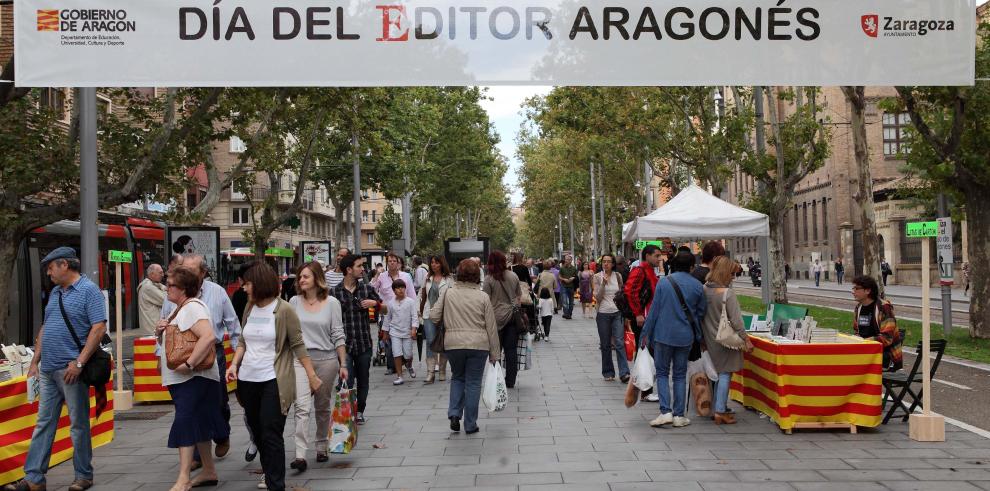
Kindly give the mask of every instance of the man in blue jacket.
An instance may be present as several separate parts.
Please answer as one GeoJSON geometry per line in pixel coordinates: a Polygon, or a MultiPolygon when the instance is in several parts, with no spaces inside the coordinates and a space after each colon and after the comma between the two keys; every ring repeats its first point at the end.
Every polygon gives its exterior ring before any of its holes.
{"type": "Polygon", "coordinates": [[[690,272],[695,263],[695,256],[688,251],[678,251],[670,261],[671,273],[658,282],[652,304],[645,322],[641,336],[641,343],[653,343],[660,408],[660,415],[649,423],[656,428],[669,423],[675,428],[690,425],[690,420],[685,417],[686,399],[686,374],[689,355],[693,342],[701,340],[700,326],[705,314],[707,303],[701,283],[691,276],[690,272]],[[673,365],[673,405],[671,405],[671,393],[668,379],[673,365]]]}

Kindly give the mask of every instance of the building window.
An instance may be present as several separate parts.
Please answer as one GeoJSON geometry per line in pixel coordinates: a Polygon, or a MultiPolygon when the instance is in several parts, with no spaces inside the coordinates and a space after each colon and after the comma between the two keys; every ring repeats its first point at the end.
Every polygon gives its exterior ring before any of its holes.
{"type": "Polygon", "coordinates": [[[377,210],[372,210],[371,214],[372,220],[373,223],[377,223],[377,210]]]}
{"type": "Polygon", "coordinates": [[[809,239],[808,220],[808,214],[807,203],[802,204],[803,226],[803,233],[804,243],[807,244],[809,239]]]}
{"type": "Polygon", "coordinates": [[[229,143],[229,153],[242,153],[246,151],[246,143],[236,135],[231,137],[229,143]]]}
{"type": "Polygon", "coordinates": [[[796,247],[800,240],[800,223],[799,206],[794,204],[794,244],[796,247]]]}
{"type": "Polygon", "coordinates": [[[369,221],[369,214],[368,210],[362,210],[362,223],[368,223],[369,221]]]}
{"type": "Polygon", "coordinates": [[[111,112],[112,109],[110,100],[98,95],[97,102],[97,119],[98,125],[103,125],[106,121],[111,112]]]}
{"type": "Polygon", "coordinates": [[[375,243],[375,234],[373,233],[367,233],[367,242],[369,245],[375,243]]]}
{"type": "Polygon", "coordinates": [[[245,225],[249,224],[249,208],[232,208],[232,224],[239,225],[245,225]]]}
{"type": "Polygon", "coordinates": [[[883,143],[885,156],[894,156],[906,154],[910,151],[905,132],[910,123],[910,116],[906,113],[885,113],[882,118],[883,122],[883,143]]]}
{"type": "Polygon", "coordinates": [[[65,118],[65,93],[63,89],[55,88],[42,88],[40,96],[40,103],[41,107],[52,110],[60,120],[65,118]]]}
{"type": "Polygon", "coordinates": [[[823,198],[821,201],[822,205],[821,204],[822,210],[821,209],[822,219],[822,235],[823,243],[828,244],[828,235],[827,204],[827,198],[823,198]]]}
{"type": "Polygon", "coordinates": [[[817,206],[817,201],[812,201],[812,229],[813,239],[817,244],[818,239],[818,235],[817,206]]]}

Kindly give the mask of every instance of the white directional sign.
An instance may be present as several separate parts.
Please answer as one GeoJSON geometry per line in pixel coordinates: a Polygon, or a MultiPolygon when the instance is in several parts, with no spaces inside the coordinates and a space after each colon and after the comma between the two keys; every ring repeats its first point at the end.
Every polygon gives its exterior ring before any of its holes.
{"type": "Polygon", "coordinates": [[[975,77],[975,0],[624,0],[500,0],[477,2],[458,0],[342,0],[334,2],[311,0],[139,0],[17,0],[15,15],[16,82],[20,86],[282,86],[541,85],[972,85],[975,77]]]}
{"type": "Polygon", "coordinates": [[[936,238],[937,246],[937,256],[941,285],[952,285],[954,281],[953,276],[953,235],[951,218],[938,218],[938,234],[936,238]]]}

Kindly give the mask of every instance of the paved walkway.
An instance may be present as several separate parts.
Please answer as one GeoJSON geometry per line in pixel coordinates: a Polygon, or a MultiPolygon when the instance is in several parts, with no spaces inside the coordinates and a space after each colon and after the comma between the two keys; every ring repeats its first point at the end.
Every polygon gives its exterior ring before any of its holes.
{"type": "MultiPolygon", "coordinates": [[[[908,440],[907,424],[897,423],[856,434],[807,431],[786,435],[759,414],[738,408],[740,424],[720,427],[696,417],[688,428],[655,430],[646,423],[658,413],[655,405],[643,403],[629,410],[622,405],[624,386],[602,381],[595,326],[592,320],[554,318],[551,344],[538,343],[534,370],[522,372],[516,389],[511,390],[507,409],[489,416],[482,405],[481,431],[475,435],[451,434],[446,417],[447,383],[423,386],[420,379],[395,388],[381,367],[374,367],[367,422],[351,455],[332,458],[329,464],[317,464],[311,453],[309,470],[301,476],[290,470],[287,483],[313,490],[346,489],[420,489],[435,488],[521,490],[616,490],[647,489],[761,491],[787,490],[990,489],[990,440],[948,425],[946,443],[919,443],[908,440]]],[[[94,451],[98,491],[166,490],[175,479],[178,454],[164,446],[172,419],[170,405],[145,405],[119,415],[115,442],[94,451]]],[[[219,464],[222,490],[253,490],[258,480],[259,462],[246,463],[243,459],[247,435],[236,407],[231,454],[219,464]]],[[[62,464],[50,471],[50,489],[64,489],[71,478],[71,464],[62,464]]],[[[291,450],[291,417],[286,426],[287,450],[291,450]]]]}

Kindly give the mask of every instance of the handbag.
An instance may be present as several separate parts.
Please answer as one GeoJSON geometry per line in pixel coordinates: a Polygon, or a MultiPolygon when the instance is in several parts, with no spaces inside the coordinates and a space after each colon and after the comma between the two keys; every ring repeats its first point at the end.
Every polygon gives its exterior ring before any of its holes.
{"type": "Polygon", "coordinates": [[[688,360],[692,362],[701,358],[701,348],[700,339],[702,338],[702,334],[700,328],[697,324],[696,320],[688,308],[685,301],[682,293],[678,285],[669,274],[666,278],[667,278],[671,284],[680,303],[682,309],[695,335],[689,355],[688,360]]]}
{"type": "MultiPolygon", "coordinates": [[[[441,353],[445,352],[445,347],[444,343],[445,335],[445,327],[442,315],[440,319],[434,322],[435,328],[435,335],[430,344],[430,351],[437,353],[441,353]]],[[[442,302],[442,306],[445,311],[446,293],[445,291],[442,302]]]]}
{"type": "MultiPolygon", "coordinates": [[[[101,347],[97,347],[86,363],[82,367],[80,375],[80,380],[88,386],[102,387],[111,379],[112,365],[111,355],[105,351],[101,347]]],[[[81,354],[85,346],[81,342],[64,308],[62,293],[60,290],[58,298],[59,308],[64,321],[68,329],[81,354]]]]}
{"type": "Polygon", "coordinates": [[[746,343],[732,327],[726,311],[726,303],[728,288],[723,294],[722,302],[723,301],[718,329],[716,335],[716,342],[729,349],[737,350],[745,347],[746,343]]]}
{"type": "Polygon", "coordinates": [[[520,281],[521,296],[520,300],[520,304],[528,306],[533,305],[533,301],[530,295],[530,285],[526,282],[520,281]]]}
{"type": "Polygon", "coordinates": [[[525,330],[526,323],[522,316],[522,312],[519,305],[512,303],[512,297],[505,286],[504,281],[499,281],[499,283],[506,294],[512,308],[511,318],[517,332],[525,330]]]}
{"type": "MultiPolygon", "coordinates": [[[[192,330],[180,331],[178,324],[171,324],[181,309],[189,300],[188,300],[174,310],[168,321],[168,325],[165,330],[165,344],[166,364],[169,370],[175,370],[188,361],[199,338],[192,330]]],[[[211,368],[215,362],[216,358],[215,344],[210,344],[206,356],[196,365],[192,367],[192,371],[199,371],[211,368]]]]}
{"type": "Polygon", "coordinates": [[[635,353],[636,343],[635,335],[632,330],[627,328],[624,332],[624,345],[625,349],[626,357],[628,361],[633,361],[635,353]]]}

